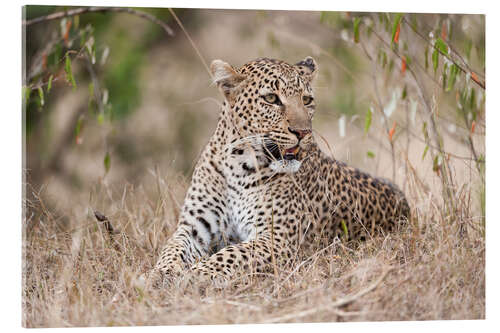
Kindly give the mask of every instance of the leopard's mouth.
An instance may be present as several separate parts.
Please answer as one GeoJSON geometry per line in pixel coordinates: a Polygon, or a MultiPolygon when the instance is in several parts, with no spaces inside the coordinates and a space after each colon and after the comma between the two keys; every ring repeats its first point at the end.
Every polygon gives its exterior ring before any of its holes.
{"type": "Polygon", "coordinates": [[[282,154],[280,151],[281,158],[273,161],[270,165],[270,169],[278,173],[286,173],[291,174],[296,173],[299,169],[302,163],[299,159],[298,155],[301,149],[298,144],[290,148],[285,149],[282,154]]]}
{"type": "Polygon", "coordinates": [[[298,144],[294,146],[285,150],[285,151],[283,154],[283,159],[286,160],[297,160],[297,156],[300,149],[299,144],[298,144]]]}
{"type": "Polygon", "coordinates": [[[264,150],[269,159],[275,161],[282,161],[284,160],[289,161],[298,159],[298,155],[300,148],[299,144],[289,148],[281,150],[276,143],[272,142],[267,142],[264,150]]]}

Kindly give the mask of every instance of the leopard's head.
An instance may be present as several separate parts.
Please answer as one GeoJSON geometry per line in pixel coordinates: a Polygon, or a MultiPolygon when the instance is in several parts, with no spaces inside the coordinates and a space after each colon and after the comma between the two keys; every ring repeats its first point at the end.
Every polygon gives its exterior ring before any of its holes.
{"type": "Polygon", "coordinates": [[[311,122],[315,111],[315,102],[311,85],[318,67],[313,58],[308,57],[293,65],[274,59],[262,58],[248,63],[239,68],[235,68],[220,60],[214,60],[211,65],[211,69],[214,80],[225,98],[224,104],[228,111],[234,135],[238,143],[253,145],[257,152],[262,151],[270,161],[270,167],[280,172],[294,172],[298,170],[302,161],[307,155],[308,149],[313,142],[311,122]]]}

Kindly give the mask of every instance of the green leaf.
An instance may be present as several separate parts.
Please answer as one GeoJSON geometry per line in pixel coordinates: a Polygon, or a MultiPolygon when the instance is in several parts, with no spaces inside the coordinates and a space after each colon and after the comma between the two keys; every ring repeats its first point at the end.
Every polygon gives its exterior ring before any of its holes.
{"type": "Polygon", "coordinates": [[[361,20],[360,17],[356,17],[354,20],[354,39],[355,43],[358,43],[359,41],[359,25],[361,20]]]}
{"type": "Polygon", "coordinates": [[[476,107],[476,96],[475,89],[473,88],[471,88],[470,94],[469,105],[470,109],[474,110],[476,107]]]}
{"type": "Polygon", "coordinates": [[[93,109],[93,108],[96,104],[94,96],[94,86],[93,82],[90,82],[88,87],[89,91],[89,95],[88,106],[89,111],[93,109]]]}
{"type": "Polygon", "coordinates": [[[365,21],[366,26],[367,25],[367,27],[366,31],[366,35],[369,39],[373,31],[373,27],[374,25],[373,21],[371,21],[367,24],[366,23],[365,21]]]}
{"type": "Polygon", "coordinates": [[[467,39],[465,42],[464,50],[466,58],[469,59],[470,59],[471,52],[473,44],[473,43],[471,39],[467,39]]]}
{"type": "Polygon", "coordinates": [[[397,28],[400,23],[402,19],[403,15],[402,13],[397,13],[395,16],[395,18],[392,29],[392,35],[391,39],[392,43],[394,43],[394,39],[396,34],[397,28]]]}
{"type": "Polygon", "coordinates": [[[110,156],[109,152],[106,152],[106,154],[104,158],[104,164],[106,173],[108,173],[108,172],[110,168],[110,156]]]}
{"type": "Polygon", "coordinates": [[[368,131],[371,125],[372,119],[372,113],[370,109],[368,109],[365,116],[365,123],[364,132],[365,134],[369,132],[368,131]]]}
{"type": "Polygon", "coordinates": [[[383,17],[384,19],[384,28],[387,33],[390,31],[390,20],[389,13],[384,13],[383,17]]]}
{"type": "Polygon", "coordinates": [[[98,124],[101,125],[104,123],[104,114],[101,112],[100,111],[97,117],[98,124]]]}
{"type": "Polygon", "coordinates": [[[38,92],[40,100],[40,106],[44,106],[45,101],[44,100],[44,94],[43,89],[42,87],[38,87],[38,92]]]}
{"type": "Polygon", "coordinates": [[[445,62],[443,66],[442,81],[442,87],[444,91],[446,89],[447,77],[447,70],[448,66],[446,62],[445,62]]]}
{"type": "Polygon", "coordinates": [[[402,100],[406,99],[407,95],[407,86],[405,85],[402,92],[402,97],[401,95],[402,100]]]}
{"type": "Polygon", "coordinates": [[[83,116],[80,116],[77,121],[77,123],[75,127],[75,137],[78,137],[80,134],[82,129],[83,121],[83,116]]]}
{"type": "Polygon", "coordinates": [[[57,43],[56,42],[54,51],[49,58],[48,65],[54,66],[59,64],[61,59],[62,52],[62,48],[61,43],[57,43]]]}
{"type": "Polygon", "coordinates": [[[429,137],[428,138],[427,126],[427,122],[424,122],[423,124],[422,131],[424,136],[427,141],[429,137]]]}
{"type": "Polygon", "coordinates": [[[392,71],[394,67],[394,60],[391,58],[389,61],[388,65],[388,69],[389,73],[392,72],[392,71]]]}
{"type": "Polygon", "coordinates": [[[80,36],[80,47],[83,47],[87,41],[87,32],[84,28],[82,31],[81,29],[80,36]]]}
{"type": "Polygon", "coordinates": [[[438,171],[441,164],[441,155],[436,155],[433,161],[433,171],[436,172],[438,171]]]}
{"type": "Polygon", "coordinates": [[[67,80],[72,84],[73,88],[73,90],[76,90],[76,83],[73,75],[72,70],[71,60],[68,53],[66,55],[65,69],[66,75],[67,80]]]}
{"type": "Polygon", "coordinates": [[[414,31],[415,29],[415,31],[419,30],[417,19],[417,14],[409,14],[410,16],[410,21],[411,21],[410,23],[414,31]]]}
{"type": "Polygon", "coordinates": [[[423,152],[422,159],[423,160],[424,160],[429,148],[429,147],[430,146],[426,145],[423,152]]]}
{"type": "Polygon", "coordinates": [[[346,239],[348,239],[348,230],[346,224],[347,223],[343,220],[341,220],[341,223],[342,229],[344,233],[346,239]]]}
{"type": "Polygon", "coordinates": [[[386,68],[385,67],[387,64],[387,55],[385,51],[381,49],[379,54],[379,58],[382,68],[386,68]]]}
{"type": "Polygon", "coordinates": [[[326,20],[326,13],[325,11],[321,11],[320,16],[320,23],[324,23],[326,20]]]}
{"type": "Polygon", "coordinates": [[[434,72],[436,72],[439,62],[439,53],[437,49],[435,49],[432,54],[432,59],[434,72]]]}
{"type": "Polygon", "coordinates": [[[434,47],[438,49],[442,54],[447,55],[448,55],[448,47],[444,41],[440,38],[438,37],[435,42],[434,47]]]}
{"type": "Polygon", "coordinates": [[[73,26],[76,32],[77,28],[78,30],[79,24],[79,15],[76,15],[73,20],[74,25],[73,26]]]}
{"type": "Polygon", "coordinates": [[[89,91],[89,98],[91,101],[94,97],[94,86],[93,82],[90,82],[88,87],[89,91]]]}
{"type": "Polygon", "coordinates": [[[446,91],[450,91],[454,86],[456,81],[456,77],[458,73],[459,69],[455,64],[452,64],[450,68],[450,75],[447,86],[446,91]]]}
{"type": "Polygon", "coordinates": [[[52,76],[51,74],[48,81],[47,92],[48,93],[49,93],[52,87],[53,74],[52,76]]]}
{"type": "Polygon", "coordinates": [[[377,14],[379,21],[379,22],[381,25],[384,21],[384,14],[382,13],[378,13],[378,16],[377,14]]]}
{"type": "Polygon", "coordinates": [[[366,153],[368,158],[374,158],[375,156],[375,154],[371,151],[367,151],[367,153],[366,153]]]}
{"type": "Polygon", "coordinates": [[[412,60],[411,56],[410,56],[407,54],[405,55],[406,65],[409,66],[412,64],[412,60]]]}
{"type": "Polygon", "coordinates": [[[138,294],[137,301],[137,302],[141,303],[144,298],[144,292],[141,288],[137,287],[134,287],[138,294]]]}
{"type": "Polygon", "coordinates": [[[326,11],[322,11],[320,17],[320,23],[331,24],[335,23],[335,16],[334,18],[335,13],[333,12],[326,11]]]}
{"type": "Polygon", "coordinates": [[[31,93],[31,88],[27,86],[24,86],[23,89],[23,98],[26,106],[28,106],[31,93]]]}

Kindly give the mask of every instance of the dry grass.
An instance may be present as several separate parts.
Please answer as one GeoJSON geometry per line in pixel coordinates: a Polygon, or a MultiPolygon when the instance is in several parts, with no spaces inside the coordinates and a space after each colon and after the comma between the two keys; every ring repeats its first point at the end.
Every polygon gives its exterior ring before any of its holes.
{"type": "Polygon", "coordinates": [[[149,292],[138,287],[134,281],[143,272],[152,266],[161,246],[173,231],[178,208],[173,197],[186,190],[186,183],[154,173],[155,188],[146,189],[127,186],[119,191],[100,183],[92,192],[88,206],[105,210],[118,233],[111,238],[102,224],[96,221],[91,211],[82,219],[63,220],[44,208],[43,201],[32,202],[34,215],[30,221],[37,221],[26,231],[24,245],[24,280],[23,315],[24,325],[28,327],[151,325],[350,321],[457,319],[479,319],[485,317],[484,228],[472,213],[463,197],[473,190],[467,187],[454,198],[461,203],[457,217],[452,219],[444,215],[442,203],[420,187],[414,179],[409,181],[414,216],[408,230],[369,241],[356,248],[349,244],[335,243],[328,248],[306,257],[292,271],[280,271],[277,275],[247,276],[232,283],[224,289],[209,288],[201,289],[194,285],[179,285],[166,290],[149,292]],[[464,224],[466,232],[461,231],[464,224]]]}

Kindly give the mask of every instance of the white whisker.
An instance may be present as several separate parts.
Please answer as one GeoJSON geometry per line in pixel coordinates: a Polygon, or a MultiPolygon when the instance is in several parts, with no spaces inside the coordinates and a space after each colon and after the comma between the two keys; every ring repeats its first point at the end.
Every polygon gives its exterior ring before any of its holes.
{"type": "Polygon", "coordinates": [[[257,135],[252,135],[245,137],[239,139],[229,144],[230,148],[233,148],[242,144],[248,143],[252,145],[261,145],[264,141],[263,134],[255,134],[257,135]]]}

